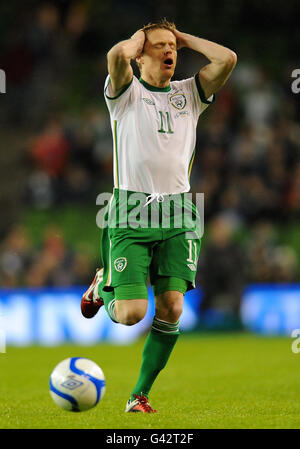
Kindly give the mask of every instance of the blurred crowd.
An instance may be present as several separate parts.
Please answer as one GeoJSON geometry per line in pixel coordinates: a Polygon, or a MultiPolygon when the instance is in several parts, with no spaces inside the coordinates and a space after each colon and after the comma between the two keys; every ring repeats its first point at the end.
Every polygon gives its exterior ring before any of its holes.
{"type": "MultiPolygon", "coordinates": [[[[291,93],[290,60],[279,72],[265,66],[255,54],[241,54],[233,32],[230,41],[219,42],[232,47],[238,54],[238,64],[229,82],[218,92],[216,101],[199,120],[196,154],[191,175],[191,190],[205,193],[205,237],[199,264],[198,280],[207,292],[205,301],[211,303],[212,299],[237,309],[241,291],[246,282],[299,282],[299,256],[295,248],[282,241],[280,231],[300,218],[300,103],[296,95],[291,93]],[[236,236],[242,231],[244,237],[239,242],[236,236]]],[[[105,107],[102,91],[106,73],[106,52],[117,41],[126,38],[145,23],[150,2],[146,2],[140,10],[135,1],[128,4],[131,20],[125,27],[121,12],[126,13],[126,2],[116,1],[117,27],[112,30],[103,20],[103,27],[99,27],[90,2],[43,3],[32,9],[32,13],[22,12],[11,29],[4,36],[5,46],[0,63],[7,75],[8,91],[5,97],[5,114],[0,114],[1,121],[7,129],[11,127],[19,129],[22,136],[22,145],[18,147],[20,161],[24,168],[24,178],[21,201],[26,207],[46,210],[67,204],[79,208],[88,203],[94,205],[98,193],[112,190],[112,139],[108,113],[105,107]]],[[[89,283],[95,268],[92,260],[87,253],[68,248],[61,228],[45,228],[42,246],[36,249],[32,244],[27,230],[21,225],[11,227],[4,232],[0,252],[0,279],[2,285],[13,286],[69,285],[89,283]]],[[[198,55],[181,50],[175,78],[181,79],[191,76],[206,62],[198,55]]],[[[108,1],[95,7],[98,14],[108,18],[108,1]]],[[[186,22],[185,31],[195,33],[195,25],[191,18],[191,26],[186,22]]],[[[232,20],[237,20],[241,8],[237,7],[232,13],[232,20]]],[[[170,19],[175,20],[181,16],[178,8],[175,15],[170,9],[170,19]]],[[[164,1],[162,11],[169,12],[164,1]]],[[[207,38],[214,39],[213,33],[207,38]]]]}
{"type": "Polygon", "coordinates": [[[67,243],[62,229],[55,225],[49,225],[44,229],[41,244],[34,247],[29,231],[23,226],[15,225],[7,234],[5,238],[2,242],[0,254],[0,281],[2,286],[9,287],[18,287],[22,286],[31,287],[41,287],[45,286],[56,287],[79,285],[85,286],[90,283],[95,271],[94,260],[93,258],[83,245],[76,250],[70,247],[67,243]]]}

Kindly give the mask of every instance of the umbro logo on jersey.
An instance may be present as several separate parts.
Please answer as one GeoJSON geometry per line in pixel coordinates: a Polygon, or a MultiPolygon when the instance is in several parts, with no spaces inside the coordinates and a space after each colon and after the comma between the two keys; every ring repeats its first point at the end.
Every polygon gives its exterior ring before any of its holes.
{"type": "Polygon", "coordinates": [[[196,271],[196,268],[194,264],[187,264],[187,265],[190,269],[192,271],[196,271]]]}
{"type": "Polygon", "coordinates": [[[155,104],[151,99],[145,98],[144,97],[142,98],[145,103],[149,105],[155,105],[155,104]]]}

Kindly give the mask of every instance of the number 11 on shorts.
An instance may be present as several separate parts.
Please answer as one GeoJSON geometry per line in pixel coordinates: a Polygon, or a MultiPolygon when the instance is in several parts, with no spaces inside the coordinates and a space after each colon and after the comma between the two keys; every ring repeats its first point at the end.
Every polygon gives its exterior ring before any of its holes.
{"type": "Polygon", "coordinates": [[[187,258],[187,262],[197,264],[197,246],[196,242],[192,240],[188,240],[189,248],[189,257],[187,258]],[[194,259],[193,256],[193,249],[194,251],[194,259]]]}

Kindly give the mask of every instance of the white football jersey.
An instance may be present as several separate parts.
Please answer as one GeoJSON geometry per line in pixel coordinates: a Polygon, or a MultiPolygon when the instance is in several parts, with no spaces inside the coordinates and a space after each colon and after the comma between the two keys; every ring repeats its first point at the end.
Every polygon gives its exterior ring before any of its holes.
{"type": "Polygon", "coordinates": [[[189,179],[195,152],[196,138],[196,126],[200,115],[214,99],[214,94],[206,101],[197,75],[188,79],[177,81],[172,81],[166,88],[158,88],[150,85],[140,78],[139,81],[134,75],[130,84],[123,89],[117,96],[112,97],[110,90],[110,78],[108,74],[105,83],[104,94],[106,103],[109,110],[113,137],[114,157],[114,187],[121,189],[147,193],[164,194],[175,194],[188,192],[190,188],[189,179]]]}

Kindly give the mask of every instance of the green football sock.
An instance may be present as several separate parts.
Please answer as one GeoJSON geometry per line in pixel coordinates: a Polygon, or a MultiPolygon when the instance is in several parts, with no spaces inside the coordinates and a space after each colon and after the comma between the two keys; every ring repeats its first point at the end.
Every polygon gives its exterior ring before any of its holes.
{"type": "Polygon", "coordinates": [[[179,335],[179,321],[176,323],[170,323],[154,318],[151,330],[148,335],[144,347],[142,357],[142,363],[137,383],[131,393],[131,401],[135,400],[134,394],[148,396],[151,388],[160,371],[165,367],[179,335]]]}

